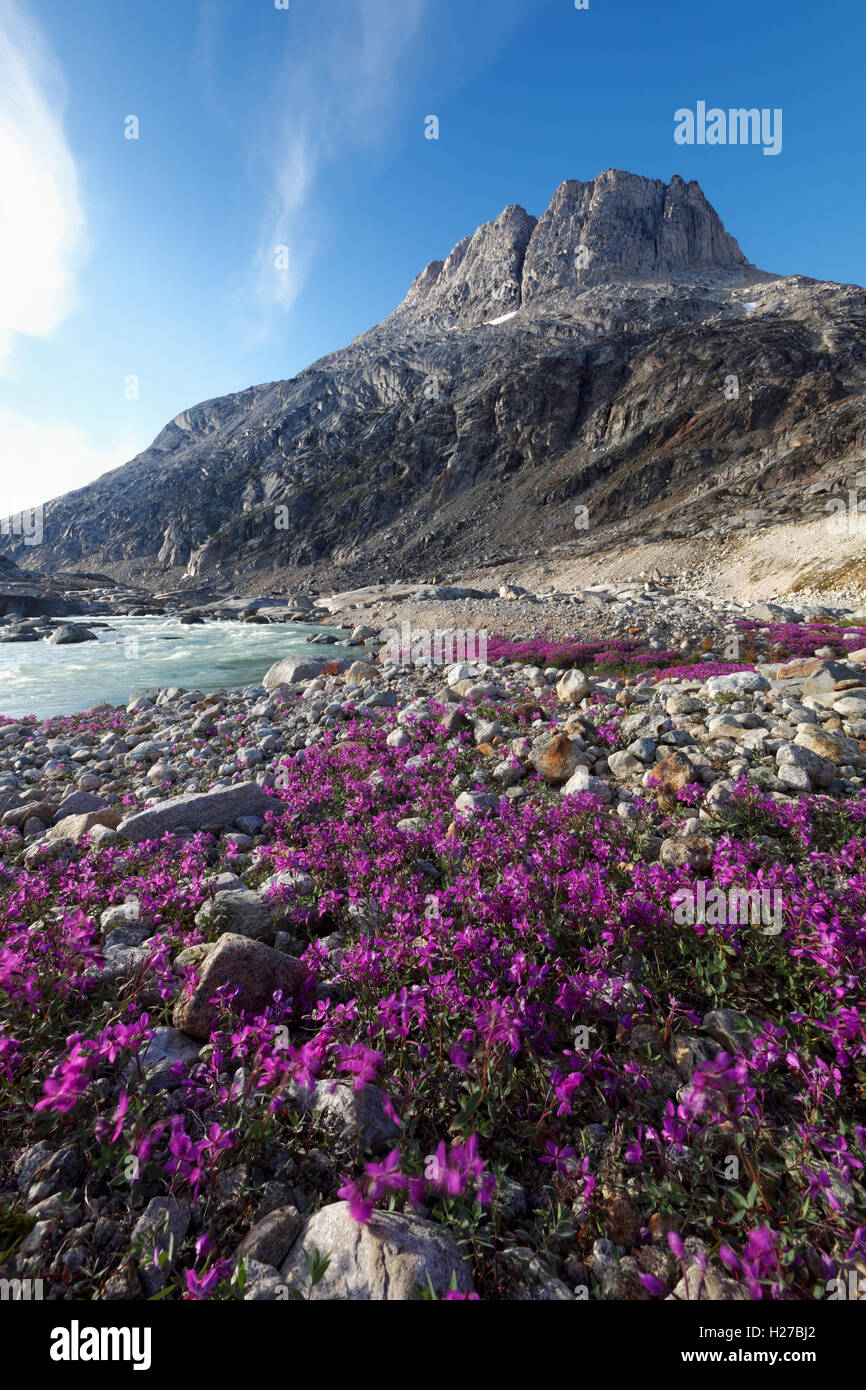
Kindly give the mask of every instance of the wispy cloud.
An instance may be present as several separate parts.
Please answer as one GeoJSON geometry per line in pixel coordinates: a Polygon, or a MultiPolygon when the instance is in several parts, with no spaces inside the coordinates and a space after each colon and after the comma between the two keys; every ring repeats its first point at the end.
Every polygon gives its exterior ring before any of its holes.
{"type": "Polygon", "coordinates": [[[374,148],[382,139],[405,91],[406,63],[419,43],[433,0],[337,0],[308,13],[275,11],[275,26],[292,24],[291,41],[274,39],[287,47],[267,117],[267,136],[260,141],[256,153],[266,170],[271,190],[248,284],[257,313],[259,330],[266,333],[275,311],[290,309],[306,278],[319,236],[311,200],[316,180],[336,158],[374,148]]]}
{"type": "Polygon", "coordinates": [[[84,248],[84,216],[80,200],[76,167],[62,128],[64,96],[62,78],[37,29],[14,0],[0,0],[0,166],[3,182],[0,209],[0,375],[6,368],[16,335],[49,336],[75,305],[74,274],[84,248]]]}
{"type": "MultiPolygon", "coordinates": [[[[256,316],[250,337],[264,337],[295,301],[326,233],[317,206],[317,185],[339,162],[366,155],[385,145],[388,135],[399,137],[400,122],[410,110],[420,132],[423,118],[437,107],[418,107],[420,92],[440,103],[492,60],[518,27],[531,17],[538,0],[476,0],[456,13],[436,0],[329,0],[328,5],[302,6],[293,2],[288,11],[274,11],[274,48],[285,45],[286,55],[260,121],[267,134],[259,139],[253,152],[270,191],[243,297],[256,316]],[[276,263],[281,246],[288,249],[288,265],[280,270],[276,263]]],[[[204,47],[213,71],[215,29],[204,47]]]]}

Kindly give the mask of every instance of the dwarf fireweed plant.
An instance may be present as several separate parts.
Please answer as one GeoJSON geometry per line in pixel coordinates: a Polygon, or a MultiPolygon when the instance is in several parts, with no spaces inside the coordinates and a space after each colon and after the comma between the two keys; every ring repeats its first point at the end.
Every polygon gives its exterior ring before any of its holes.
{"type": "Polygon", "coordinates": [[[487,656],[489,661],[524,662],[531,665],[566,669],[573,666],[590,665],[595,676],[610,671],[629,674],[668,664],[676,659],[678,653],[650,648],[631,638],[568,638],[556,641],[539,638],[516,642],[501,636],[494,636],[488,640],[487,656]]]}
{"type": "Polygon", "coordinates": [[[828,647],[834,648],[837,656],[844,659],[846,653],[863,647],[866,642],[866,628],[858,626],[841,626],[829,622],[789,623],[759,623],[754,620],[744,619],[736,624],[748,640],[759,641],[771,660],[787,660],[797,658],[812,658],[817,648],[828,647]]]}
{"type": "MultiPolygon", "coordinates": [[[[640,1214],[628,1243],[646,1246],[656,1228],[672,1230],[687,1260],[700,1257],[757,1297],[812,1298],[817,1280],[863,1254],[866,1028],[861,982],[866,964],[866,801],[811,797],[779,804],[745,779],[734,787],[707,868],[668,867],[641,854],[649,838],[670,834],[701,800],[701,787],[664,806],[647,792],[638,822],[622,821],[588,793],[563,796],[538,784],[534,796],[465,818],[455,812],[455,780],[486,765],[467,740],[447,741],[436,710],[413,725],[408,749],[387,745],[393,715],[352,719],[282,766],[267,825],[253,855],[237,858],[208,835],[92,849],[85,842],[71,860],[39,865],[9,853],[0,866],[0,1090],[8,1158],[39,1141],[77,1154],[88,1173],[88,1200],[103,1198],[121,1221],[156,1196],[189,1204],[189,1229],[172,1254],[164,1296],[195,1299],[239,1296],[229,1265],[269,1182],[288,1183],[305,1212],[342,1199],[362,1224],[379,1208],[419,1213],[456,1235],[483,1298],[503,1298],[519,1284],[526,1261],[566,1278],[570,1256],[585,1263],[611,1228],[611,1202],[626,1186],[640,1214]],[[194,922],[213,875],[233,865],[252,889],[274,874],[296,874],[271,892],[281,929],[308,970],[308,987],[246,1015],[229,988],[217,999],[211,1036],[192,1060],[176,1064],[170,1089],[146,1084],[144,1054],[190,981],[173,959],[215,930],[194,922]],[[676,924],[672,904],[700,878],[721,888],[781,894],[782,929],[769,937],[747,922],[676,924]],[[151,929],[145,964],[121,983],[103,984],[102,911],[135,896],[151,929]],[[325,1093],[371,1105],[391,1138],[374,1152],[326,1122],[325,1093]],[[700,1030],[710,1010],[735,1010],[749,1025],[730,1045],[700,1030]]],[[[590,711],[600,745],[618,746],[621,712],[600,701],[590,711]]],[[[83,1296],[102,1296],[111,1253],[84,1280],[83,1296]]],[[[625,1284],[627,1297],[659,1297],[671,1281],[625,1284]]],[[[95,732],[125,726],[116,714],[91,718],[95,732]]],[[[548,665],[549,651],[525,656],[548,665]]]]}

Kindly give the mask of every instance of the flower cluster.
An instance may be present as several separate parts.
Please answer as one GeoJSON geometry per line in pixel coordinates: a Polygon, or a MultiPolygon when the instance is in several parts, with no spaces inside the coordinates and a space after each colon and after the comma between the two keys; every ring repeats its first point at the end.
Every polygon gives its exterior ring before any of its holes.
{"type": "MultiPolygon", "coordinates": [[[[467,817],[455,811],[455,791],[484,755],[463,739],[446,740],[436,710],[412,724],[408,747],[388,743],[391,721],[349,720],[282,766],[265,832],[240,863],[211,836],[82,850],[70,860],[2,865],[0,1090],[17,1152],[31,1141],[78,1147],[96,1182],[115,1192],[121,1152],[147,1171],[148,1190],[193,1200],[190,1244],[213,1226],[218,1254],[202,1249],[179,1270],[185,1297],[224,1293],[226,1257],[269,1179],[290,1180],[306,1210],[343,1198],[357,1221],[370,1222],[378,1205],[424,1213],[460,1230],[482,1295],[506,1297],[516,1278],[500,1251],[530,1242],[554,1264],[569,1252],[586,1261],[611,1220],[606,1193],[626,1187],[640,1212],[628,1243],[641,1252],[655,1223],[673,1222],[672,1254],[689,1268],[722,1267],[754,1297],[812,1297],[817,1260],[836,1266],[863,1241],[862,1169],[866,1153],[860,1101],[866,1081],[866,1019],[860,982],[866,965],[866,799],[777,801],[744,779],[733,788],[723,824],[712,823],[712,862],[699,875],[722,889],[778,893],[784,906],[780,933],[767,937],[746,920],[681,926],[672,913],[678,892],[695,893],[698,872],[642,854],[648,834],[659,844],[702,794],[693,787],[672,807],[646,799],[636,822],[608,814],[595,796],[546,791],[467,817]],[[270,894],[288,949],[307,965],[313,984],[302,996],[244,1016],[228,995],[200,1057],[177,1064],[171,1089],[143,1085],[145,1053],[185,983],[176,953],[209,939],[195,917],[209,894],[208,878],[233,864],[253,890],[277,873],[293,884],[270,894]],[[101,987],[103,909],[135,896],[152,932],[147,965],[119,991],[101,987]],[[357,1120],[351,1143],[324,1121],[339,1109],[357,1120]],[[371,1153],[363,1141],[370,1115],[390,1139],[371,1153]],[[746,1022],[740,1041],[718,1040],[729,1012],[746,1022]]],[[[622,715],[606,704],[595,725],[600,743],[615,746],[622,715]]],[[[647,1295],[671,1290],[648,1273],[641,1286],[647,1295]]],[[[552,650],[536,646],[521,658],[549,664],[552,650]]]]}

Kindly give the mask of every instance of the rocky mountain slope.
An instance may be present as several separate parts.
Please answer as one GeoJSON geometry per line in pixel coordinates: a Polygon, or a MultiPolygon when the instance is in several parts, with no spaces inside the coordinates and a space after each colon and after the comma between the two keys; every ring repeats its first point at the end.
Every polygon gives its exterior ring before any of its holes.
{"type": "Polygon", "coordinates": [[[866,439],[866,292],[861,288],[760,272],[746,259],[695,182],[652,180],[609,169],[590,182],[564,182],[540,220],[513,206],[423,270],[396,311],[381,324],[295,377],[196,405],[170,422],[145,452],[93,484],[47,505],[40,553],[12,551],[20,565],[93,571],[156,585],[211,582],[217,592],[255,574],[257,582],[358,583],[397,573],[423,575],[467,561],[595,551],[634,540],[742,532],[773,523],[826,516],[826,496],[857,487],[866,439]]]}

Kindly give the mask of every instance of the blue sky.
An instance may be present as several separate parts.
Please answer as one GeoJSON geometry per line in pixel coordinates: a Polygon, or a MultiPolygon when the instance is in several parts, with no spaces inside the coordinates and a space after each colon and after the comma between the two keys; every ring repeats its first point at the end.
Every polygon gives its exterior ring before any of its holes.
{"type": "Polygon", "coordinates": [[[270,0],[72,0],[0,0],[0,516],[68,491],[134,455],[177,413],[203,399],[295,373],[388,315],[422,267],[512,202],[540,215],[563,178],[589,179],[609,166],[667,180],[675,173],[698,180],[748,257],[765,269],[864,284],[864,8],[859,2],[820,7],[802,0],[738,0],[708,7],[693,0],[591,0],[586,10],[564,0],[292,0],[284,10],[270,0]],[[673,112],[701,101],[721,107],[782,108],[783,148],[775,157],[754,146],[677,146],[673,112]],[[424,139],[428,115],[440,118],[439,140],[424,139]],[[138,117],[139,139],[125,139],[126,117],[138,117]],[[288,247],[288,269],[275,268],[276,247],[288,247]]]}

